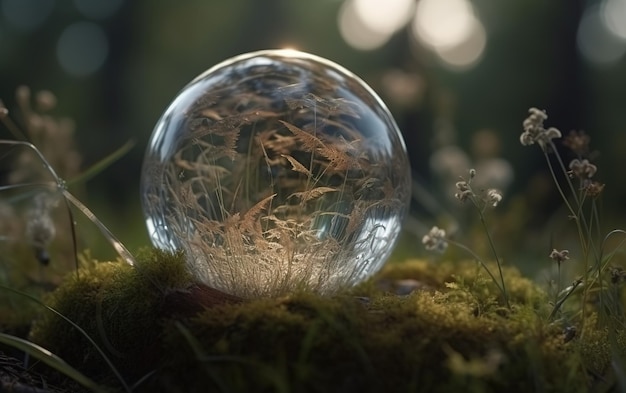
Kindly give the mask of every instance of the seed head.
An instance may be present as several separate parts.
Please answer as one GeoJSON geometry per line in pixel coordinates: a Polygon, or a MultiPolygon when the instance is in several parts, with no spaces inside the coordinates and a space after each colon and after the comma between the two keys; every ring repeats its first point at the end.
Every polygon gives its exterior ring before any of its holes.
{"type": "Polygon", "coordinates": [[[501,192],[499,190],[495,189],[492,188],[487,191],[486,198],[486,203],[492,206],[492,207],[496,207],[501,201],[503,197],[501,192]]]}
{"type": "Polygon", "coordinates": [[[569,260],[569,251],[565,249],[559,251],[555,249],[553,249],[549,256],[553,261],[557,262],[557,264],[561,264],[563,262],[567,260],[569,260]]]}
{"type": "Polygon", "coordinates": [[[587,159],[579,160],[580,159],[575,159],[570,162],[569,167],[571,171],[571,175],[577,177],[582,180],[587,180],[594,176],[597,171],[597,167],[589,162],[587,159]]]}
{"type": "Polygon", "coordinates": [[[433,226],[428,234],[424,235],[422,242],[427,250],[442,253],[445,251],[448,246],[448,243],[446,238],[446,234],[445,230],[441,229],[436,226],[433,226]]]}
{"type": "Polygon", "coordinates": [[[454,194],[455,198],[456,198],[462,202],[464,202],[473,195],[473,192],[468,182],[464,180],[463,180],[456,183],[455,186],[458,191],[454,194]]]}
{"type": "Polygon", "coordinates": [[[584,188],[584,191],[586,195],[592,198],[597,198],[602,192],[605,186],[605,184],[597,182],[598,181],[588,181],[584,188]]]}
{"type": "Polygon", "coordinates": [[[524,120],[523,124],[523,128],[525,132],[534,133],[538,132],[539,130],[543,129],[543,123],[548,117],[545,111],[539,109],[534,107],[529,109],[529,116],[524,120]]]}
{"type": "Polygon", "coordinates": [[[536,143],[540,145],[542,149],[545,149],[550,143],[552,139],[560,138],[562,134],[557,128],[551,127],[549,129],[545,129],[543,124],[547,117],[546,112],[535,108],[529,108],[529,116],[524,120],[523,125],[524,132],[520,136],[520,143],[525,146],[528,146],[536,143]]]}
{"type": "Polygon", "coordinates": [[[457,189],[457,190],[461,192],[470,190],[469,184],[465,181],[460,181],[456,183],[455,186],[457,189]]]}

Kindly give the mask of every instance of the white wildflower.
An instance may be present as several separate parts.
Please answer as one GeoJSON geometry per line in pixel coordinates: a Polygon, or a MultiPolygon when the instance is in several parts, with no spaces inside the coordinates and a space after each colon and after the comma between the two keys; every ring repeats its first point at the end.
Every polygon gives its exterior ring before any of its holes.
{"type": "Polygon", "coordinates": [[[456,198],[462,202],[464,202],[473,195],[473,192],[468,182],[463,180],[456,183],[455,186],[458,191],[458,192],[454,194],[455,198],[456,198]]]}
{"type": "Polygon", "coordinates": [[[559,251],[555,249],[553,249],[551,253],[549,255],[550,258],[559,264],[567,260],[569,260],[569,251],[566,249],[559,251]]]}
{"type": "Polygon", "coordinates": [[[496,207],[502,200],[503,197],[501,192],[499,190],[495,189],[492,188],[487,191],[486,196],[486,203],[492,206],[492,207],[496,207]]]}
{"type": "Polygon", "coordinates": [[[536,108],[529,108],[529,116],[524,120],[523,125],[524,132],[520,136],[520,143],[525,146],[528,146],[536,143],[540,145],[542,149],[545,149],[552,139],[559,138],[563,135],[561,133],[557,128],[551,127],[549,129],[545,129],[543,124],[547,117],[547,113],[536,108]]]}
{"type": "Polygon", "coordinates": [[[428,251],[435,251],[441,253],[445,251],[448,246],[448,243],[446,239],[446,233],[444,229],[441,229],[436,226],[433,226],[428,234],[424,235],[422,242],[428,251]]]}
{"type": "Polygon", "coordinates": [[[597,167],[589,162],[587,159],[580,160],[578,159],[573,159],[569,165],[570,171],[571,169],[571,174],[583,180],[588,179],[594,176],[597,171],[597,167]]]}

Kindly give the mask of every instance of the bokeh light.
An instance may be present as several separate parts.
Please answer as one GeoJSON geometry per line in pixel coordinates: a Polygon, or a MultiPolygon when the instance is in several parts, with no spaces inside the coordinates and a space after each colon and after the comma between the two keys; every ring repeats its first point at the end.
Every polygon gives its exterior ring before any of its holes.
{"type": "Polygon", "coordinates": [[[422,45],[434,51],[440,61],[448,68],[456,70],[462,70],[470,68],[479,61],[486,47],[487,37],[485,29],[480,20],[476,17],[472,4],[466,0],[420,0],[417,5],[416,12],[411,27],[411,31],[415,39],[422,45]]]}
{"type": "Polygon", "coordinates": [[[466,0],[422,0],[418,2],[415,18],[412,25],[412,28],[416,38],[425,45],[432,48],[448,48],[457,46],[466,40],[469,36],[474,26],[474,22],[475,18],[471,4],[466,0]]]}
{"type": "Polygon", "coordinates": [[[60,36],[57,45],[57,56],[60,66],[69,74],[75,76],[87,76],[97,71],[104,63],[108,55],[109,46],[108,39],[101,27],[96,24],[89,22],[77,22],[67,27],[60,36]]]}
{"type": "Polygon", "coordinates": [[[487,38],[486,32],[482,24],[475,18],[473,26],[465,40],[457,45],[450,47],[445,46],[435,47],[435,52],[447,68],[460,71],[470,68],[479,62],[486,48],[487,38]]]}
{"type": "Polygon", "coordinates": [[[406,25],[412,17],[415,4],[414,0],[391,0],[387,1],[369,0],[348,0],[343,3],[338,16],[339,30],[344,40],[352,47],[362,50],[372,50],[380,47],[387,43],[391,36],[406,25]]]}
{"type": "Polygon", "coordinates": [[[411,19],[415,5],[415,0],[388,0],[384,1],[376,0],[352,0],[353,7],[357,16],[365,26],[372,31],[378,32],[382,34],[392,34],[402,28],[411,19]]]}
{"type": "Polygon", "coordinates": [[[374,50],[384,45],[391,37],[392,33],[377,31],[371,28],[361,17],[357,11],[354,1],[348,0],[342,4],[338,14],[338,25],[340,33],[345,42],[355,49],[362,50],[374,50]]]}
{"type": "Polygon", "coordinates": [[[33,31],[43,24],[50,15],[55,5],[55,0],[3,0],[0,4],[2,15],[9,25],[20,31],[25,32],[33,31]]]}
{"type": "Polygon", "coordinates": [[[338,16],[339,30],[344,40],[352,47],[362,50],[373,50],[385,45],[395,33],[411,22],[411,33],[420,45],[432,50],[446,68],[459,71],[471,68],[482,58],[487,42],[487,36],[484,26],[476,16],[472,4],[467,0],[421,0],[417,2],[410,0],[394,0],[385,2],[374,0],[348,0],[343,3],[338,16]]]}
{"type": "Polygon", "coordinates": [[[623,39],[616,35],[610,27],[612,23],[606,17],[606,12],[601,11],[609,6],[607,3],[604,7],[596,6],[588,7],[585,11],[580,22],[577,35],[577,45],[580,53],[585,60],[597,66],[606,67],[613,65],[621,59],[626,52],[626,43],[623,39]]]}
{"type": "Polygon", "coordinates": [[[383,74],[381,78],[381,87],[386,97],[395,105],[400,105],[410,107],[419,101],[424,92],[425,84],[424,80],[417,74],[415,73],[406,72],[400,69],[390,69],[383,74]]]}
{"type": "Polygon", "coordinates": [[[601,5],[601,15],[604,23],[610,32],[621,39],[626,40],[626,0],[605,0],[601,5]]]}

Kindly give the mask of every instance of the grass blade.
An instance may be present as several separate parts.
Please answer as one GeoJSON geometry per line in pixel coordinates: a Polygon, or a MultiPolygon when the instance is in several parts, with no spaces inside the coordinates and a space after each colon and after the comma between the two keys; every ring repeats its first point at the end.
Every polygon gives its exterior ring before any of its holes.
{"type": "Polygon", "coordinates": [[[49,366],[87,388],[95,392],[106,392],[103,388],[99,386],[92,380],[68,364],[61,358],[44,348],[27,340],[4,333],[0,333],[0,342],[22,351],[33,357],[38,359],[49,366]]]}
{"type": "Polygon", "coordinates": [[[90,221],[96,225],[101,232],[124,261],[132,266],[135,265],[135,259],[122,242],[118,240],[108,228],[98,219],[94,213],[90,210],[67,190],[62,190],[65,197],[70,202],[86,216],[90,221]]]}
{"type": "Polygon", "coordinates": [[[110,154],[105,157],[91,166],[85,171],[80,174],[76,177],[68,181],[68,186],[86,181],[97,175],[125,155],[135,146],[135,142],[132,140],[130,140],[110,154]]]}
{"type": "Polygon", "coordinates": [[[94,347],[110,368],[113,373],[120,382],[126,392],[130,392],[131,390],[119,372],[104,352],[90,336],[87,332],[74,322],[53,308],[45,304],[38,299],[28,294],[12,288],[0,284],[0,289],[6,290],[13,293],[24,297],[34,302],[60,317],[81,333],[94,347]]]}

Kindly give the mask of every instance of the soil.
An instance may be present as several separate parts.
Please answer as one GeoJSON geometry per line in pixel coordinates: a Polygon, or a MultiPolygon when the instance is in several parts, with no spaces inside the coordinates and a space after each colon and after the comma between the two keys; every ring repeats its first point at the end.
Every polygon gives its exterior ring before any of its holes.
{"type": "Polygon", "coordinates": [[[51,385],[40,375],[26,367],[23,362],[19,360],[6,355],[0,351],[0,393],[8,392],[15,393],[59,393],[67,391],[51,385]]]}

